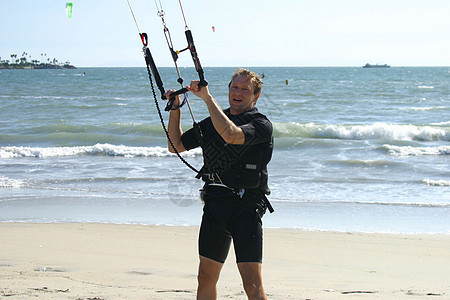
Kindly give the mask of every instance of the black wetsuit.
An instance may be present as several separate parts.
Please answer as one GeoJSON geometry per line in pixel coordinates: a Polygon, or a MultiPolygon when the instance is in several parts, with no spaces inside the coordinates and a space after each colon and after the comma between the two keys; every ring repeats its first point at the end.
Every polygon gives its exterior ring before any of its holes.
{"type": "Polygon", "coordinates": [[[270,121],[255,108],[238,115],[231,115],[228,108],[224,112],[228,118],[244,131],[245,141],[243,145],[234,145],[226,143],[215,129],[209,116],[199,123],[203,138],[199,138],[194,129],[189,130],[182,135],[183,146],[188,150],[198,147],[202,143],[204,162],[201,172],[206,183],[204,189],[204,196],[205,204],[199,238],[199,251],[201,255],[223,263],[227,256],[232,239],[233,239],[237,262],[262,262],[262,225],[261,218],[265,211],[268,203],[266,195],[270,194],[268,183],[267,165],[271,159],[273,147],[272,125],[270,121]]]}

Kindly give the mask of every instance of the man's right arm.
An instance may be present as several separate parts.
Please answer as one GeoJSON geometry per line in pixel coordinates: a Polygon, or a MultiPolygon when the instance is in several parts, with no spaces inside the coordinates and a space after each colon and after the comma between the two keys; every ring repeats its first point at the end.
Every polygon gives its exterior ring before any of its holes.
{"type": "Polygon", "coordinates": [[[187,89],[195,95],[203,100],[207,106],[213,125],[216,130],[226,143],[238,145],[244,144],[245,140],[245,135],[241,128],[236,125],[228,118],[220,107],[209,92],[208,86],[203,87],[199,85],[199,80],[195,80],[191,82],[191,86],[187,86],[187,89]]]}
{"type": "MultiPolygon", "coordinates": [[[[181,126],[181,112],[180,108],[175,110],[170,110],[168,129],[169,136],[174,146],[179,153],[186,151],[186,150],[181,140],[181,137],[183,133],[181,126]]],[[[179,95],[176,98],[173,104],[173,107],[178,107],[181,103],[179,95]]],[[[170,153],[176,153],[172,146],[168,139],[168,149],[170,153]]],[[[165,95],[169,100],[170,94],[175,90],[170,90],[165,93],[165,95]]]]}

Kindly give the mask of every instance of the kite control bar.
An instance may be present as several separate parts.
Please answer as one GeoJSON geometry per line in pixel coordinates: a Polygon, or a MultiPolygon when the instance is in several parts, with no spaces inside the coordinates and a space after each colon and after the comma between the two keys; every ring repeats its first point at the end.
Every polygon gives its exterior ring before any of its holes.
{"type": "MultiPolygon", "coordinates": [[[[139,35],[143,44],[143,48],[146,64],[147,70],[152,91],[154,97],[155,103],[162,126],[168,140],[171,146],[174,150],[176,154],[185,165],[198,174],[199,171],[187,162],[180,154],[176,148],[172,140],[169,135],[168,131],[164,123],[160,108],[159,107],[155,91],[151,75],[153,73],[157,86],[161,94],[161,99],[166,99],[165,95],[165,90],[159,73],[150,51],[148,47],[148,37],[146,33],[139,33],[139,35]]],[[[131,11],[131,5],[130,9],[131,11]]]]}
{"type": "MultiPolygon", "coordinates": [[[[144,47],[143,48],[144,55],[147,67],[149,67],[154,77],[157,86],[161,94],[161,99],[166,100],[165,91],[163,83],[160,75],[148,46],[148,35],[145,33],[140,33],[140,37],[144,47]]],[[[168,103],[165,109],[167,111],[171,109],[174,100],[176,96],[188,92],[187,88],[182,88],[170,94],[170,98],[168,103]]],[[[207,86],[207,82],[203,79],[203,70],[201,70],[201,75],[200,80],[206,82],[203,86],[207,86]]],[[[182,84],[182,80],[180,77],[181,82],[182,84]]],[[[199,75],[200,77],[200,72],[199,75]]]]}
{"type": "MultiPolygon", "coordinates": [[[[151,71],[155,79],[156,84],[161,94],[161,99],[166,100],[164,86],[160,75],[148,46],[148,35],[145,33],[139,33],[143,46],[143,50],[147,66],[151,71]]],[[[173,47],[169,47],[171,51],[174,62],[176,63],[178,56],[177,54],[182,51],[189,49],[191,53],[197,73],[199,74],[200,81],[199,86],[207,86],[208,82],[204,78],[204,72],[201,66],[195,47],[193,40],[191,31],[186,29],[186,37],[188,41],[188,47],[180,51],[174,51],[173,47]]],[[[184,87],[170,94],[170,98],[165,109],[167,111],[172,109],[173,102],[177,95],[184,94],[188,92],[187,88],[184,87]]],[[[179,77],[178,81],[181,85],[183,83],[183,79],[179,77]]],[[[179,72],[178,67],[176,66],[178,74],[179,72]]]]}

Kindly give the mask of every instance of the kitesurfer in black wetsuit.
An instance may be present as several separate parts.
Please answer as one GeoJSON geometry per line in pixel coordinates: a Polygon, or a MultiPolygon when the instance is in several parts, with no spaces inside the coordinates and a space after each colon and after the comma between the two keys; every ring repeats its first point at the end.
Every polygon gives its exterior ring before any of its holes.
{"type": "MultiPolygon", "coordinates": [[[[260,77],[253,72],[241,68],[234,73],[229,84],[229,109],[222,110],[211,95],[207,86],[201,86],[199,81],[192,81],[187,89],[205,102],[210,116],[199,123],[200,133],[195,127],[183,133],[180,120],[180,109],[172,110],[170,114],[168,129],[174,147],[181,152],[201,146],[203,150],[204,164],[200,172],[205,185],[201,191],[205,203],[199,237],[199,245],[200,263],[199,267],[197,299],[217,299],[217,281],[233,240],[238,268],[241,275],[245,291],[250,299],[266,299],[262,281],[261,265],[262,261],[262,244],[263,236],[261,219],[267,208],[272,209],[266,197],[269,193],[267,167],[272,155],[273,145],[272,124],[263,114],[259,113],[255,106],[261,92],[262,83],[260,77]]],[[[177,108],[181,103],[178,95],[172,106],[177,108]]],[[[166,97],[170,98],[171,91],[166,92],[166,97]]],[[[170,143],[169,150],[175,152],[170,143]]]]}

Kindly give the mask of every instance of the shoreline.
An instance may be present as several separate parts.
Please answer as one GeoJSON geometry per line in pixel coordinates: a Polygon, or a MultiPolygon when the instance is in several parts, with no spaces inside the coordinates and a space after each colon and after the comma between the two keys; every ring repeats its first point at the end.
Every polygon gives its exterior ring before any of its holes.
{"type": "MultiPolygon", "coordinates": [[[[412,232],[378,231],[345,230],[337,229],[321,229],[296,226],[288,227],[270,226],[263,220],[263,229],[271,231],[274,230],[303,232],[337,234],[347,234],[352,235],[356,234],[367,235],[406,236],[441,236],[450,238],[450,231],[442,232],[412,232]]],[[[162,227],[167,227],[171,228],[175,227],[186,228],[190,227],[199,228],[200,220],[198,224],[190,223],[181,224],[171,223],[132,223],[108,221],[54,221],[56,220],[51,221],[29,220],[25,221],[9,220],[0,221],[0,228],[2,224],[14,224],[47,225],[53,224],[56,225],[84,224],[89,225],[100,225],[123,226],[132,226],[155,227],[157,228],[162,227]]],[[[199,217],[201,221],[201,214],[199,217]]]]}
{"type": "MultiPolygon", "coordinates": [[[[10,299],[29,299],[37,297],[44,299],[166,299],[195,299],[196,275],[198,265],[197,242],[198,226],[125,225],[90,223],[0,223],[0,237],[3,242],[0,251],[0,272],[2,280],[0,296],[10,299]]],[[[443,234],[403,234],[351,233],[265,228],[264,241],[263,278],[268,299],[407,299],[433,296],[437,299],[444,299],[450,295],[450,287],[446,279],[450,278],[449,261],[450,236],[443,234]]],[[[219,298],[245,299],[232,248],[218,284],[219,298]]]]}

